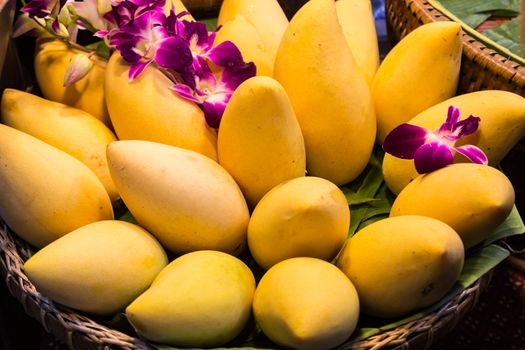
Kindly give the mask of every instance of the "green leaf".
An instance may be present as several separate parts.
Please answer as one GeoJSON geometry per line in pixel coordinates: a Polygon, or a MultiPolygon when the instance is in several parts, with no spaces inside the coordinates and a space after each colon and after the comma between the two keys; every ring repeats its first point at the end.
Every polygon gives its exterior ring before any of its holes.
{"type": "Polygon", "coordinates": [[[210,18],[203,18],[199,19],[200,22],[204,22],[206,25],[207,29],[209,32],[213,32],[217,31],[218,24],[217,23],[218,18],[217,17],[214,17],[210,18]]]}
{"type": "Polygon", "coordinates": [[[486,31],[482,33],[486,36],[486,37],[503,46],[510,50],[512,52],[525,58],[525,51],[522,43],[521,42],[521,17],[518,17],[504,24],[486,31]]]}
{"type": "Polygon", "coordinates": [[[111,53],[110,48],[106,45],[105,41],[101,40],[91,44],[87,45],[86,48],[93,51],[99,56],[104,58],[109,59],[111,53]]]}
{"type": "Polygon", "coordinates": [[[363,196],[358,193],[354,192],[348,188],[344,187],[340,187],[345,196],[349,205],[352,206],[352,205],[363,204],[369,203],[377,200],[376,198],[372,198],[365,196],[363,196]]]}
{"type": "Polygon", "coordinates": [[[130,211],[126,211],[123,215],[117,218],[117,220],[119,220],[127,222],[134,224],[138,224],[136,220],[133,216],[130,211]]]}
{"type": "Polygon", "coordinates": [[[484,243],[485,246],[489,245],[504,238],[516,235],[525,233],[525,226],[519,213],[515,205],[507,218],[502,224],[498,226],[494,232],[484,243]]]}

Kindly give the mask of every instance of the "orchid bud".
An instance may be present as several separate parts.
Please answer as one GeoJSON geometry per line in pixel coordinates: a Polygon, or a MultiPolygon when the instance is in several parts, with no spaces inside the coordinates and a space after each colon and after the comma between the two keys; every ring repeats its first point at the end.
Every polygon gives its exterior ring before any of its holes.
{"type": "Polygon", "coordinates": [[[70,12],[69,7],[70,6],[66,6],[62,8],[58,16],[58,19],[60,23],[67,27],[68,26],[73,22],[73,18],[74,14],[70,12]]]}
{"type": "Polygon", "coordinates": [[[75,83],[79,81],[86,76],[93,67],[93,63],[89,55],[81,53],[74,56],[71,60],[67,68],[64,79],[64,86],[68,86],[75,83]]]}
{"type": "Polygon", "coordinates": [[[23,13],[19,15],[13,26],[12,38],[16,38],[24,34],[32,33],[31,34],[44,32],[43,27],[35,21],[44,21],[38,18],[31,19],[28,13],[23,13]]]}

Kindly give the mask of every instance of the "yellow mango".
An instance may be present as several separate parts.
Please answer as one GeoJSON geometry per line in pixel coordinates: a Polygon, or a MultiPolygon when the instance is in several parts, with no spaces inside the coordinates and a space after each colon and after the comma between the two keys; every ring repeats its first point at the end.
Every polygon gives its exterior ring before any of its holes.
{"type": "Polygon", "coordinates": [[[378,134],[378,141],[382,142],[388,133],[398,125],[408,121],[422,111],[455,95],[458,83],[462,49],[461,26],[455,22],[444,21],[426,24],[416,29],[405,37],[390,51],[381,64],[374,78],[372,85],[372,91],[377,116],[378,134]]]}
{"type": "Polygon", "coordinates": [[[330,0],[311,0],[296,13],[290,24],[281,43],[274,67],[274,76],[283,86],[288,94],[302,130],[305,141],[307,168],[310,175],[326,178],[338,185],[349,182],[356,178],[367,165],[374,143],[376,132],[376,124],[372,100],[367,83],[356,65],[339,24],[334,1],[330,0]]]}
{"type": "Polygon", "coordinates": [[[427,174],[419,176],[403,189],[393,204],[390,216],[413,215],[419,215],[431,217],[440,220],[452,227],[462,238],[465,248],[469,248],[479,243],[488,237],[498,225],[502,223],[510,213],[514,204],[515,196],[512,184],[504,174],[492,167],[478,164],[464,163],[460,164],[454,164],[427,174]]]}
{"type": "Polygon", "coordinates": [[[238,47],[241,52],[245,62],[254,62],[257,69],[257,75],[269,76],[273,76],[273,67],[274,59],[267,50],[258,31],[254,25],[246,19],[243,15],[240,14],[225,22],[217,33],[214,43],[214,47],[225,41],[231,41],[238,47]]]}
{"type": "Polygon", "coordinates": [[[337,15],[347,42],[352,52],[354,58],[359,68],[370,86],[380,63],[377,35],[375,27],[375,21],[373,16],[371,0],[338,0],[336,4],[337,15]]]}
{"type": "Polygon", "coordinates": [[[49,101],[34,95],[14,89],[6,89],[3,94],[1,104],[1,118],[3,123],[33,136],[71,155],[86,164],[97,176],[104,186],[113,202],[120,198],[111,178],[107,164],[106,153],[106,148],[109,143],[116,141],[115,135],[99,120],[83,111],[60,103],[49,101]]]}
{"type": "Polygon", "coordinates": [[[260,266],[266,269],[283,260],[295,257],[312,257],[327,260],[333,259],[341,248],[347,236],[350,223],[350,212],[345,196],[338,187],[326,180],[314,177],[303,177],[288,181],[276,187],[264,196],[253,212],[248,227],[248,243],[251,254],[260,266]]]}
{"type": "Polygon", "coordinates": [[[93,67],[85,77],[79,81],[66,87],[64,83],[65,74],[71,60],[74,56],[83,52],[69,47],[63,41],[57,40],[41,40],[37,42],[37,52],[35,58],[34,65],[36,77],[43,96],[47,99],[65,104],[85,111],[103,122],[109,127],[111,124],[105,102],[104,83],[106,66],[107,62],[95,55],[91,59],[93,63],[93,67]]]}
{"type": "Polygon", "coordinates": [[[372,224],[361,230],[348,241],[337,259],[337,265],[350,279],[357,289],[363,312],[371,316],[387,318],[401,317],[420,308],[428,306],[442,298],[451,288],[457,280],[463,267],[464,259],[464,248],[460,237],[451,227],[438,220],[424,216],[408,215],[385,219],[372,224]]]}
{"type": "Polygon", "coordinates": [[[107,152],[110,171],[116,186],[124,202],[139,224],[158,238],[165,248],[177,254],[206,249],[217,250],[237,255],[244,247],[249,216],[249,212],[241,191],[231,176],[219,165],[207,157],[195,152],[171,146],[145,141],[116,141],[109,145],[107,152]]]}
{"type": "Polygon", "coordinates": [[[215,251],[198,251],[181,256],[168,265],[157,277],[150,288],[126,308],[126,316],[141,336],[160,343],[184,347],[218,347],[230,341],[241,332],[249,318],[255,287],[255,280],[251,271],[242,261],[227,254],[215,251]]]}
{"type": "Polygon", "coordinates": [[[32,256],[24,265],[24,270],[39,292],[56,302],[88,313],[104,315],[112,315],[122,310],[138,296],[149,287],[157,275],[167,264],[167,256],[160,244],[147,232],[138,226],[122,221],[100,221],[79,228],[53,242],[32,256]]]}
{"type": "MultiPolygon", "coordinates": [[[[424,127],[432,131],[437,130],[446,119],[448,107],[453,104],[461,110],[461,120],[473,115],[481,118],[478,131],[473,134],[459,140],[456,145],[472,144],[482,149],[488,157],[489,165],[496,166],[525,134],[525,98],[510,92],[495,90],[486,90],[453,97],[424,111],[412,119],[408,123],[424,127]]],[[[397,194],[411,181],[419,175],[415,168],[413,160],[404,160],[386,154],[383,163],[383,173],[386,183],[391,191],[397,194]]],[[[466,161],[464,157],[457,155],[456,161],[466,161]]]]}
{"type": "Polygon", "coordinates": [[[332,348],[342,343],[351,335],[355,328],[359,317],[359,300],[355,288],[345,275],[332,264],[316,258],[300,257],[283,261],[272,267],[263,277],[259,283],[254,296],[253,309],[256,322],[261,328],[265,335],[281,347],[304,350],[320,350],[332,348]]]}
{"type": "Polygon", "coordinates": [[[112,123],[118,138],[124,140],[135,139],[153,141],[192,150],[216,160],[216,132],[207,125],[202,110],[193,102],[183,99],[169,88],[174,84],[156,68],[149,66],[133,82],[129,82],[128,77],[129,64],[125,62],[119,53],[114,53],[109,62],[106,71],[106,100],[112,123]]]}
{"type": "Polygon", "coordinates": [[[172,6],[174,7],[176,14],[178,14],[182,12],[188,12],[188,14],[181,17],[181,19],[190,21],[194,21],[194,17],[190,14],[188,10],[184,4],[181,0],[167,0],[165,4],[163,8],[164,8],[164,12],[168,15],[171,10],[172,6]]]}
{"type": "Polygon", "coordinates": [[[218,154],[219,162],[233,177],[239,185],[249,205],[253,208],[266,193],[281,182],[305,175],[305,151],[304,142],[301,130],[287,96],[282,86],[274,79],[267,77],[254,77],[244,82],[236,89],[229,102],[224,113],[219,130],[218,141],[218,154]]]}
{"type": "Polygon", "coordinates": [[[219,14],[218,21],[218,25],[222,25],[233,18],[238,15],[242,15],[250,22],[254,25],[261,38],[270,57],[270,62],[274,62],[280,42],[289,23],[284,13],[277,0],[223,0],[219,14]]]}
{"type": "Polygon", "coordinates": [[[17,234],[32,245],[41,248],[62,236],[84,225],[101,220],[113,219],[113,212],[110,199],[99,179],[86,165],[64,152],[34,137],[10,127],[0,124],[0,191],[2,198],[0,205],[0,215],[17,234]]]}

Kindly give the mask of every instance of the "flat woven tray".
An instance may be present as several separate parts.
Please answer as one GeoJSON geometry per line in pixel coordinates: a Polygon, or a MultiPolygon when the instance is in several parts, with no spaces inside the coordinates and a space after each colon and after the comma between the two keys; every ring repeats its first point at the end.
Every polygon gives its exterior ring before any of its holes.
{"type": "MultiPolygon", "coordinates": [[[[5,281],[10,292],[22,305],[26,313],[38,321],[46,331],[54,335],[71,349],[80,350],[111,349],[153,349],[150,345],[137,338],[109,328],[97,323],[91,319],[72,310],[54,303],[38,292],[35,287],[28,279],[23,270],[23,262],[27,260],[31,253],[29,246],[13,234],[0,218],[0,274],[5,281]]],[[[337,348],[341,350],[351,349],[374,350],[380,349],[401,350],[427,349],[436,340],[453,329],[457,323],[476,303],[481,292],[489,285],[491,273],[485,275],[470,287],[466,289],[437,311],[423,318],[360,341],[350,341],[337,348]]]]}
{"type": "MultiPolygon", "coordinates": [[[[525,67],[503,56],[466,33],[463,33],[463,52],[458,90],[458,94],[489,89],[507,90],[525,96],[525,67]]],[[[446,21],[450,20],[427,1],[421,0],[386,0],[386,15],[389,28],[398,40],[416,28],[424,24],[436,21],[446,21]]]]}

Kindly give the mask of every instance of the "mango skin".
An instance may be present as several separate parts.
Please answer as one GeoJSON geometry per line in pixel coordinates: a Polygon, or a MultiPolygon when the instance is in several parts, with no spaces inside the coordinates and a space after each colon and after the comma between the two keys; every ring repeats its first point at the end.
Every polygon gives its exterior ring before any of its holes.
{"type": "MultiPolygon", "coordinates": [[[[525,134],[525,98],[510,92],[495,90],[487,90],[462,95],[451,98],[424,111],[409,121],[410,124],[421,126],[433,131],[439,128],[446,118],[448,107],[453,104],[461,110],[461,119],[466,119],[470,114],[481,118],[478,131],[473,134],[459,140],[456,145],[472,144],[477,146],[483,150],[487,156],[491,166],[497,166],[500,162],[525,134]]],[[[383,174],[386,184],[393,193],[399,194],[403,188],[419,175],[415,168],[413,160],[405,160],[396,158],[389,154],[385,154],[383,165],[383,174]]],[[[459,155],[455,158],[455,162],[466,162],[465,158],[459,155]]]]}
{"type": "Polygon", "coordinates": [[[462,51],[461,26],[453,21],[443,21],[426,24],[416,29],[405,37],[390,51],[381,64],[374,78],[372,85],[372,91],[377,116],[378,130],[378,142],[382,142],[389,132],[398,125],[408,121],[419,113],[432,106],[454,96],[458,85],[462,51]]]}
{"type": "Polygon", "coordinates": [[[288,181],[276,187],[264,196],[253,212],[248,227],[248,245],[253,257],[262,268],[267,269],[285,259],[302,256],[330,260],[334,258],[341,248],[347,236],[350,223],[350,212],[348,204],[344,195],[338,187],[326,180],[314,177],[303,177],[288,181]]]}
{"type": "Polygon", "coordinates": [[[198,153],[171,146],[146,141],[128,140],[114,142],[108,146],[107,152],[111,175],[124,202],[139,224],[150,232],[162,243],[165,248],[176,254],[182,254],[193,251],[209,249],[223,251],[231,254],[238,254],[244,248],[249,217],[248,209],[241,191],[231,176],[214,161],[198,153]]]}
{"type": "Polygon", "coordinates": [[[241,84],[233,94],[225,110],[219,130],[218,141],[218,154],[219,162],[234,178],[243,192],[250,207],[254,207],[264,195],[274,187],[287,180],[304,176],[306,165],[304,140],[294,112],[284,89],[276,80],[268,77],[254,77],[241,84]]]}
{"type": "Polygon", "coordinates": [[[418,177],[403,189],[393,204],[390,216],[413,215],[420,215],[435,218],[451,226],[459,235],[462,239],[466,249],[478,244],[489,236],[497,226],[505,220],[512,210],[515,198],[515,194],[512,184],[505,175],[496,169],[488,166],[468,163],[452,164],[452,165],[418,177]]]}
{"type": "Polygon", "coordinates": [[[341,252],[337,260],[337,265],[353,282],[358,292],[363,312],[372,316],[386,318],[400,317],[421,308],[431,305],[445,295],[456,282],[462,270],[464,261],[464,249],[461,239],[455,231],[443,222],[423,216],[408,215],[384,219],[366,227],[349,240],[341,252]]]}
{"type": "Polygon", "coordinates": [[[116,141],[115,135],[99,120],[81,110],[64,105],[60,103],[49,101],[28,93],[13,89],[5,89],[1,101],[1,117],[2,123],[27,133],[71,155],[85,164],[95,173],[104,186],[113,203],[120,197],[114,185],[110,175],[106,157],[106,148],[109,143],[116,141]]]}
{"type": "Polygon", "coordinates": [[[337,15],[347,42],[352,52],[354,58],[359,68],[370,86],[372,82],[380,63],[379,50],[371,2],[370,0],[340,0],[336,2],[337,15]]]}
{"type": "Polygon", "coordinates": [[[160,244],[147,232],[138,226],[122,221],[100,221],[82,227],[71,232],[50,244],[31,257],[24,265],[24,269],[29,279],[43,295],[61,304],[89,313],[101,315],[112,315],[122,310],[138,296],[148,288],[157,275],[167,264],[167,256],[160,244]]]}
{"type": "Polygon", "coordinates": [[[2,202],[0,206],[0,215],[11,228],[22,238],[34,246],[41,248],[77,228],[96,221],[113,219],[113,210],[109,196],[98,178],[86,165],[64,152],[34,137],[10,127],[0,124],[0,193],[2,193],[2,202]]]}
{"type": "Polygon", "coordinates": [[[126,308],[126,316],[139,334],[146,338],[160,343],[184,347],[218,347],[232,340],[244,327],[250,316],[253,296],[255,289],[255,280],[251,271],[241,260],[224,253],[206,250],[191,253],[181,256],[168,265],[157,277],[150,288],[126,308]]]}
{"type": "Polygon", "coordinates": [[[180,97],[169,88],[174,84],[158,70],[149,65],[136,80],[128,82],[128,74],[129,66],[117,52],[112,55],[106,70],[106,99],[109,112],[115,131],[119,139],[124,140],[134,139],[152,141],[193,150],[216,160],[216,132],[207,125],[202,110],[194,103],[180,97]]]}
{"type": "Polygon", "coordinates": [[[79,81],[69,86],[65,87],[63,85],[65,74],[70,61],[75,55],[82,52],[68,47],[64,42],[57,40],[41,40],[37,42],[37,52],[35,58],[34,65],[36,77],[43,96],[47,99],[68,105],[85,111],[101,121],[109,127],[111,123],[105,101],[105,91],[104,87],[105,71],[107,62],[101,58],[93,56],[93,67],[87,75],[79,81]]]}
{"type": "Polygon", "coordinates": [[[257,323],[268,337],[278,345],[287,348],[306,350],[330,349],[342,343],[351,335],[355,328],[359,317],[359,299],[355,288],[345,275],[330,263],[315,258],[301,257],[283,261],[274,266],[263,276],[256,290],[253,303],[254,315],[257,323]]]}
{"type": "Polygon", "coordinates": [[[306,148],[307,168],[310,175],[324,178],[338,185],[348,183],[357,177],[367,165],[374,144],[376,132],[376,124],[373,104],[368,85],[358,68],[349,49],[338,21],[334,0],[311,0],[296,13],[283,37],[277,56],[274,68],[274,76],[284,87],[290,99],[303,133],[306,148]]]}

